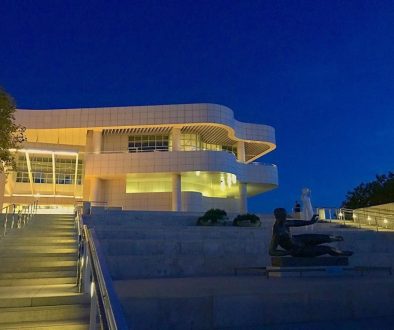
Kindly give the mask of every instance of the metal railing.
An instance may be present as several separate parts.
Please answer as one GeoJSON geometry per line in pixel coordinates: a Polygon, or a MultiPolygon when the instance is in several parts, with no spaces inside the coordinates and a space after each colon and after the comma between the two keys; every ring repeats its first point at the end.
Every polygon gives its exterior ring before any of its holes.
{"type": "Polygon", "coordinates": [[[108,202],[104,201],[77,201],[75,205],[76,208],[80,209],[83,215],[88,215],[92,214],[95,209],[98,210],[106,210],[108,207],[108,202]]]}
{"type": "Polygon", "coordinates": [[[79,292],[90,293],[91,300],[90,317],[90,322],[89,329],[118,330],[128,329],[128,327],[122,311],[121,306],[112,284],[112,280],[106,265],[105,259],[98,240],[95,233],[94,229],[89,229],[83,222],[81,207],[76,207],[76,225],[78,229],[79,244],[79,248],[77,268],[77,283],[79,292]]]}
{"type": "Polygon", "coordinates": [[[378,231],[380,229],[394,229],[394,210],[385,209],[377,207],[370,207],[357,209],[339,208],[335,208],[325,207],[323,208],[318,208],[316,213],[320,215],[319,216],[320,220],[324,220],[332,222],[337,222],[345,225],[349,224],[358,226],[359,228],[364,227],[374,228],[378,231]]]}
{"type": "Polygon", "coordinates": [[[16,229],[20,229],[24,227],[32,218],[37,212],[38,205],[38,201],[34,201],[32,204],[26,205],[9,204],[1,209],[1,213],[4,218],[3,223],[3,231],[2,236],[5,237],[11,230],[16,229]]]}

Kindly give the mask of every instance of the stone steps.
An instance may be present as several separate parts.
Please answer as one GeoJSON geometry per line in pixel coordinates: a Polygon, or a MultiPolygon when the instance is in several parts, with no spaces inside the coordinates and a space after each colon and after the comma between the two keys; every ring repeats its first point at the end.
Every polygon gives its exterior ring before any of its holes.
{"type": "Polygon", "coordinates": [[[85,320],[62,320],[61,322],[57,321],[22,322],[14,323],[4,323],[1,325],[1,329],[8,330],[67,330],[88,330],[89,326],[85,320]]]}
{"type": "Polygon", "coordinates": [[[77,259],[77,235],[73,217],[50,215],[36,215],[26,226],[20,229],[11,231],[5,238],[0,240],[0,329],[89,329],[90,295],[78,293],[76,285],[77,259]]]}
{"type": "Polygon", "coordinates": [[[210,256],[198,255],[192,256],[188,255],[184,256],[164,256],[160,255],[154,256],[115,256],[107,257],[107,262],[111,275],[114,280],[138,278],[184,277],[207,276],[230,275],[234,273],[234,268],[239,267],[262,266],[266,265],[265,260],[262,254],[257,255],[249,254],[239,254],[237,255],[231,254],[227,256],[210,256]],[[125,265],[132,265],[132,267],[125,267],[125,265]]]}
{"type": "MultiPolygon", "coordinates": [[[[50,231],[36,231],[38,232],[30,231],[25,231],[22,236],[26,239],[31,238],[38,239],[38,240],[42,238],[44,239],[49,237],[54,238],[58,238],[71,239],[76,237],[76,233],[71,231],[70,232],[58,231],[53,231],[53,232],[49,230],[50,231]]],[[[10,240],[15,237],[18,236],[17,233],[14,232],[5,237],[6,240],[10,240]]]]}
{"type": "Polygon", "coordinates": [[[74,276],[75,278],[76,270],[77,269],[67,270],[55,270],[58,269],[54,267],[52,271],[46,271],[24,272],[0,272],[0,280],[9,279],[34,279],[55,278],[66,278],[74,276]]]}
{"type": "Polygon", "coordinates": [[[77,241],[76,237],[67,237],[63,238],[63,237],[58,238],[50,237],[39,237],[39,239],[33,236],[31,237],[20,237],[16,240],[7,237],[2,241],[0,241],[0,248],[3,246],[18,246],[29,247],[33,245],[36,246],[50,246],[55,245],[55,246],[59,245],[70,246],[75,246],[77,241]]]}
{"type": "Polygon", "coordinates": [[[0,326],[2,329],[5,323],[8,327],[14,323],[16,327],[22,322],[54,321],[77,320],[88,320],[90,310],[88,304],[80,304],[78,305],[58,305],[52,306],[24,307],[18,307],[0,308],[0,326]]]}
{"type": "Polygon", "coordinates": [[[33,256],[38,257],[57,256],[61,256],[59,257],[70,255],[75,255],[78,251],[76,247],[70,248],[61,248],[63,247],[55,248],[51,247],[46,249],[41,246],[22,247],[18,246],[10,246],[8,247],[2,247],[0,251],[0,258],[8,255],[11,253],[15,256],[33,256]]]}
{"type": "Polygon", "coordinates": [[[3,286],[11,287],[15,286],[38,285],[44,285],[67,284],[71,284],[75,285],[76,282],[75,273],[74,276],[62,277],[56,277],[34,278],[20,278],[0,279],[0,287],[5,287],[3,286]]]}
{"type": "Polygon", "coordinates": [[[48,271],[48,269],[56,269],[66,267],[68,267],[76,269],[77,261],[75,260],[67,260],[63,261],[51,260],[42,261],[38,260],[34,262],[27,260],[23,262],[10,261],[6,263],[3,263],[1,267],[0,272],[19,272],[33,270],[44,270],[48,271]]]}
{"type": "Polygon", "coordinates": [[[324,322],[324,329],[332,329],[331,322],[338,319],[340,326],[344,320],[364,320],[361,327],[338,327],[338,329],[391,329],[393,325],[383,328],[372,327],[367,318],[390,316],[394,315],[392,288],[394,283],[391,277],[379,278],[348,277],[326,278],[307,278],[267,279],[262,276],[235,276],[230,277],[213,277],[115,281],[114,286],[120,298],[129,326],[138,329],[159,329],[163,330],[182,329],[317,329],[320,327],[305,327],[299,323],[318,321],[324,322]]]}
{"type": "Polygon", "coordinates": [[[122,256],[126,255],[133,256],[145,256],[168,255],[182,255],[191,257],[196,256],[213,255],[220,256],[228,254],[245,254],[243,253],[258,254],[266,250],[268,243],[258,239],[252,239],[240,241],[233,241],[230,245],[228,239],[205,238],[201,240],[184,238],[175,240],[157,239],[131,240],[113,240],[107,239],[101,241],[101,245],[107,256],[122,256]]]}
{"type": "Polygon", "coordinates": [[[62,262],[67,264],[63,265],[65,264],[58,265],[54,265],[50,264],[49,266],[40,265],[38,266],[34,265],[36,266],[27,265],[27,266],[20,265],[14,266],[16,265],[12,265],[9,267],[1,267],[0,270],[0,274],[3,273],[8,273],[35,272],[53,272],[72,271],[76,272],[76,265],[77,261],[73,262],[75,263],[69,262],[62,262]]]}

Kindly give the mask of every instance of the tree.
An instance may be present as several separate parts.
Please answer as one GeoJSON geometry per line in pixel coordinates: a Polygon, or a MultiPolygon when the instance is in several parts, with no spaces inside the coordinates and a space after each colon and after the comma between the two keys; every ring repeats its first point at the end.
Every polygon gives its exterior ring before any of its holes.
{"type": "Polygon", "coordinates": [[[367,183],[362,183],[356,187],[351,191],[347,193],[346,200],[342,203],[342,207],[353,209],[389,203],[394,202],[394,172],[390,172],[386,175],[376,175],[376,179],[374,181],[367,183]]]}
{"type": "Polygon", "coordinates": [[[17,149],[24,140],[25,142],[25,128],[15,123],[15,119],[14,115],[15,111],[15,103],[13,99],[4,89],[0,87],[0,173],[6,172],[11,169],[15,169],[15,162],[13,156],[9,149],[17,149]]]}

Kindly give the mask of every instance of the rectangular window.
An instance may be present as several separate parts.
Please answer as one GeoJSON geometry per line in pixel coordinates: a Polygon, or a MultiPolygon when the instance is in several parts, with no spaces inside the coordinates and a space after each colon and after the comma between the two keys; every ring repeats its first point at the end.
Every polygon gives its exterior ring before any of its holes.
{"type": "Polygon", "coordinates": [[[168,151],[168,145],[169,135],[134,135],[130,136],[129,135],[128,149],[130,153],[141,152],[164,151],[168,151]]]}

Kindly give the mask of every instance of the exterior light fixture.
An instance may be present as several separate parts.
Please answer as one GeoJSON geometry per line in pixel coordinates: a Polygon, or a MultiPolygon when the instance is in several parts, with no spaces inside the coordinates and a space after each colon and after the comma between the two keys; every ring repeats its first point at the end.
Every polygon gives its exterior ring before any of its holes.
{"type": "Polygon", "coordinates": [[[93,298],[95,287],[95,285],[93,281],[91,283],[91,291],[90,289],[91,298],[93,298]]]}

